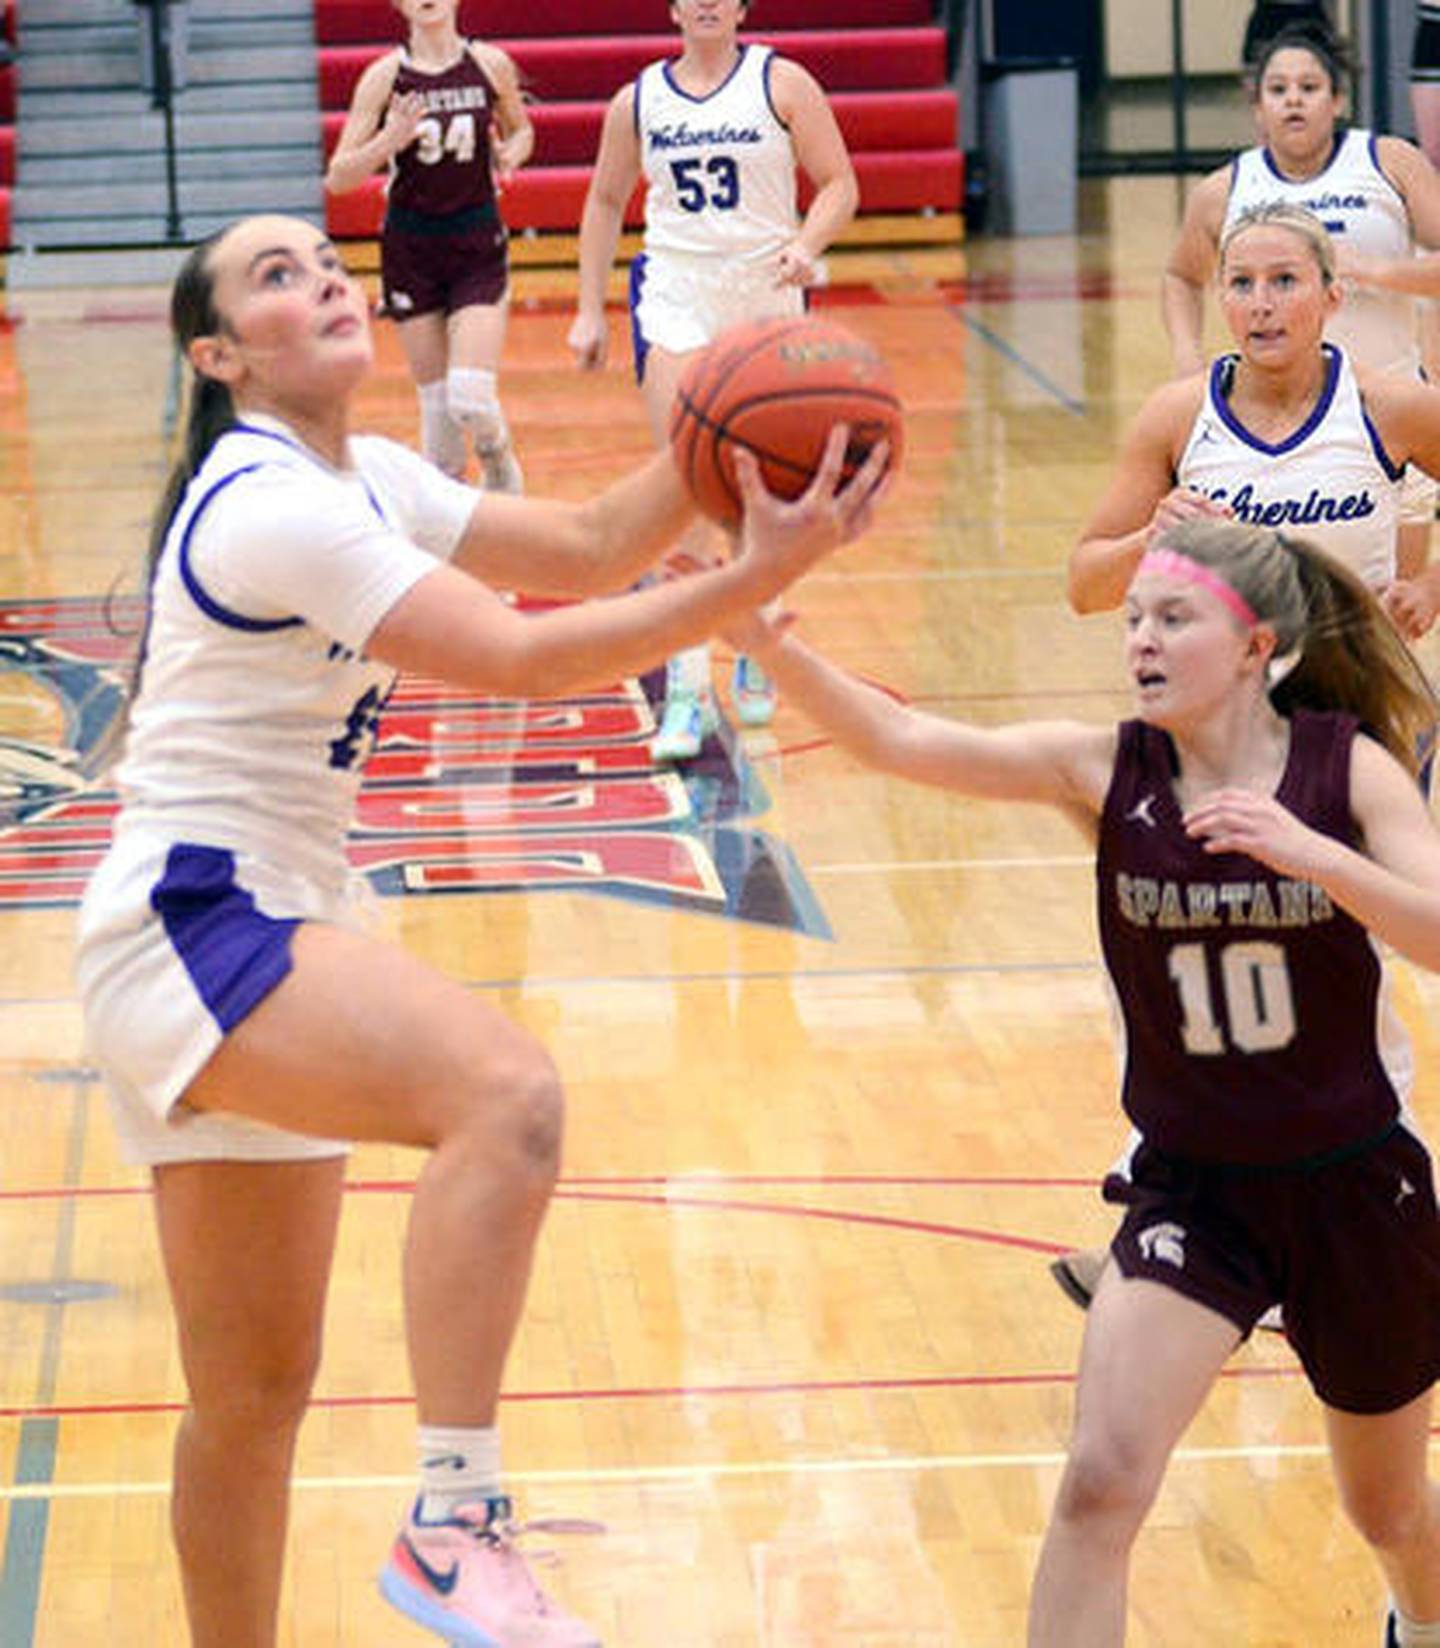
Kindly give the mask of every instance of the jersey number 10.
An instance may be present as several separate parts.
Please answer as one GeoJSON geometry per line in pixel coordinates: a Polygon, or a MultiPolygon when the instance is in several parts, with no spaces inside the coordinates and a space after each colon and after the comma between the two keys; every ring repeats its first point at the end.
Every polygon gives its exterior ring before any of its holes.
{"type": "MultiPolygon", "coordinates": [[[[1262,941],[1239,941],[1225,946],[1219,954],[1226,1023],[1233,1048],[1245,1053],[1271,1052],[1286,1046],[1294,1037],[1297,1028],[1291,983],[1283,947],[1262,941]]],[[[1181,1038],[1185,1050],[1192,1055],[1218,1055],[1228,1051],[1225,1034],[1218,1022],[1204,947],[1197,943],[1177,945],[1170,953],[1167,967],[1179,993],[1182,1019],[1181,1038]]]]}

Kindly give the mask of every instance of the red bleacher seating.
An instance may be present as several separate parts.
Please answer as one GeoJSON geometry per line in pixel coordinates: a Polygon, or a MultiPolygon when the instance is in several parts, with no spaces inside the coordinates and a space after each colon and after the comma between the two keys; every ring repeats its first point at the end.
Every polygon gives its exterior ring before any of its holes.
{"type": "MultiPolygon", "coordinates": [[[[957,98],[946,80],[946,33],[932,24],[931,0],[828,0],[823,30],[802,26],[814,13],[813,0],[765,0],[764,30],[745,32],[807,67],[825,87],[854,160],[864,213],[958,212],[963,189],[963,159],[957,148],[957,98]]],[[[677,53],[676,34],[655,32],[656,0],[591,0],[585,36],[564,33],[574,26],[574,0],[489,0],[485,7],[461,7],[461,27],[477,28],[514,58],[529,96],[536,129],[536,155],[508,187],[503,211],[513,229],[577,229],[608,100],[647,63],[677,53]]],[[[315,0],[326,154],[332,152],[360,73],[397,36],[399,19],[388,0],[315,0]]],[[[368,238],[377,235],[383,213],[383,182],[377,177],[344,196],[327,196],[327,227],[338,238],[368,238]]],[[[625,219],[632,228],[640,222],[643,191],[637,190],[625,219]]]]}
{"type": "Polygon", "coordinates": [[[0,123],[9,124],[14,123],[16,110],[15,93],[15,73],[13,65],[0,65],[0,123]]]}
{"type": "MultiPolygon", "coordinates": [[[[936,90],[836,93],[829,99],[847,146],[854,157],[866,151],[891,149],[898,130],[914,149],[944,148],[953,144],[957,129],[958,101],[955,91],[944,88],[936,90]]],[[[597,151],[606,102],[585,101],[568,103],[532,105],[530,112],[536,128],[536,154],[547,165],[592,165],[597,151]]],[[[327,160],[336,147],[346,117],[342,110],[324,114],[324,147],[327,160]]]]}
{"type": "MultiPolygon", "coordinates": [[[[757,31],[751,38],[770,44],[814,73],[829,92],[874,87],[879,72],[887,88],[931,88],[945,81],[945,34],[940,28],[908,30],[818,31],[790,34],[757,31]]],[[[539,100],[606,99],[651,61],[675,53],[674,35],[616,37],[601,52],[593,39],[498,39],[494,42],[511,54],[531,96],[539,100]]],[[[347,107],[363,69],[378,53],[375,47],[322,48],[320,59],[320,96],[323,110],[347,107]]]]}
{"type": "Polygon", "coordinates": [[[15,128],[11,126],[0,127],[0,186],[12,186],[15,179],[15,128]]]}
{"type": "MultiPolygon", "coordinates": [[[[459,22],[463,31],[499,41],[508,37],[566,36],[577,33],[577,0],[461,0],[459,22]]],[[[403,37],[404,24],[389,0],[315,0],[316,36],[322,46],[397,41],[403,37]]],[[[931,0],[826,0],[824,27],[833,28],[929,25],[935,13],[931,0]]],[[[584,33],[653,34],[666,18],[663,0],[590,0],[584,33]]],[[[755,20],[770,30],[806,29],[815,25],[817,0],[763,0],[763,16],[755,20]]],[[[669,47],[673,50],[675,35],[669,35],[669,47]]]]}

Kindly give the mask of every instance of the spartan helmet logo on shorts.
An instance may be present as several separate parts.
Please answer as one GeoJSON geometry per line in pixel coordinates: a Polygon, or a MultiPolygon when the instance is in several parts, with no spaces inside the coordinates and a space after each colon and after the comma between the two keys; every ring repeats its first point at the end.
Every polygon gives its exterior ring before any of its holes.
{"type": "Polygon", "coordinates": [[[393,290],[389,297],[389,307],[396,312],[408,312],[414,309],[414,299],[408,292],[393,290]]]}
{"type": "Polygon", "coordinates": [[[1174,1222],[1163,1222],[1141,1231],[1138,1236],[1139,1245],[1143,1256],[1148,1260],[1163,1261],[1182,1270],[1185,1265],[1185,1252],[1184,1245],[1187,1232],[1174,1222]]]}

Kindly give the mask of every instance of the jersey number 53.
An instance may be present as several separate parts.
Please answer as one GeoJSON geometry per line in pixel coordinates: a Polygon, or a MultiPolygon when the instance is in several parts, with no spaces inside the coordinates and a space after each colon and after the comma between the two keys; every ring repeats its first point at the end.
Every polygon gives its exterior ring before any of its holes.
{"type": "Polygon", "coordinates": [[[688,212],[697,213],[709,206],[721,211],[734,209],[740,201],[740,177],[738,165],[732,156],[715,154],[707,159],[692,157],[670,162],[678,206],[688,212]]]}

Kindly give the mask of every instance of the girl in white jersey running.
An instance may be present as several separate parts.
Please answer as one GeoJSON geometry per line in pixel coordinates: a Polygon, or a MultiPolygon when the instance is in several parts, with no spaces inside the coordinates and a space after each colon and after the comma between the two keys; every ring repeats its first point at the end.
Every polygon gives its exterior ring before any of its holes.
{"type": "Polygon", "coordinates": [[[431,1152],[414,1195],[404,1266],[407,1335],[419,1412],[419,1490],[381,1579],[386,1598],[448,1643],[586,1648],[597,1636],[544,1597],[513,1546],[494,1423],[503,1363],[521,1311],[535,1241],[558,1171],[562,1100],[556,1071],[541,1045],[480,998],[354,925],[343,844],[363,763],[398,669],[512,697],[559,693],[645,667],[761,602],[868,520],[880,463],[837,493],[845,431],[837,430],[815,485],[795,506],[772,500],[745,467],[747,553],[722,568],[615,599],[525,617],[487,586],[573,594],[626,588],[693,513],[664,455],[583,506],[471,492],[391,441],[349,435],[349,405],[372,360],[366,301],[322,233],[297,219],[246,219],[194,251],[178,277],[171,305],[176,337],[195,372],[186,453],[157,515],[149,618],[118,787],[122,801],[113,847],[95,874],[81,912],[78,975],[87,1031],[129,1156],[149,1165],[189,1394],[175,1456],[174,1526],[195,1648],[270,1648],[276,1637],[289,1470],[317,1361],[348,1139],[391,1141],[431,1152]]]}
{"type": "MultiPolygon", "coordinates": [[[[1257,65],[1254,107],[1262,141],[1204,179],[1192,194],[1164,275],[1162,304],[1176,375],[1189,375],[1203,367],[1204,293],[1212,278],[1222,231],[1245,210],[1268,201],[1284,201],[1313,211],[1333,237],[1346,300],[1332,314],[1326,332],[1359,366],[1415,378],[1420,369],[1415,296],[1440,296],[1440,260],[1413,256],[1415,245],[1440,248],[1440,177],[1418,148],[1402,139],[1339,126],[1345,111],[1345,69],[1340,42],[1284,30],[1264,47],[1257,65]]],[[[1413,474],[1408,480],[1398,558],[1407,577],[1425,565],[1436,498],[1434,482],[1413,474]]]]}
{"type": "MultiPolygon", "coordinates": [[[[664,443],[676,384],[688,357],[732,324],[803,311],[803,289],[815,280],[820,256],[853,217],[859,198],[853,168],[824,92],[804,67],[737,38],[746,0],[675,0],[669,11],[683,38],[680,57],[651,64],[611,101],[581,222],[579,308],[568,339],[582,370],[603,367],[608,340],[604,309],[606,286],[627,204],[642,172],[647,181],[645,251],[631,269],[631,303],[637,372],[656,442],[664,443]],[[807,175],[816,191],[802,222],[796,208],[797,167],[807,175]]],[[[670,660],[663,723],[651,751],[658,761],[690,760],[715,724],[708,648],[696,648],[670,660]]],[[[736,661],[733,689],[736,713],[745,725],[764,725],[773,715],[773,692],[758,667],[742,655],[736,661]]]]}
{"type": "Polygon", "coordinates": [[[1118,607],[1142,554],[1159,533],[1185,517],[1212,515],[1304,534],[1346,564],[1376,592],[1403,635],[1413,639],[1428,630],[1440,608],[1440,567],[1406,578],[1397,577],[1396,543],[1401,475],[1407,462],[1440,475],[1440,391],[1414,378],[1366,371],[1324,338],[1340,301],[1333,247],[1319,219],[1295,205],[1253,207],[1222,236],[1219,264],[1220,305],[1238,352],[1215,361],[1210,369],[1168,383],[1149,398],[1128,432],[1110,484],[1070,556],[1069,594],[1076,611],[1087,612],[1118,607]]]}

